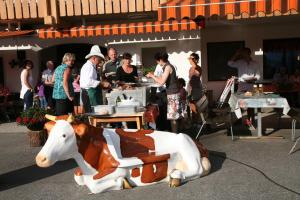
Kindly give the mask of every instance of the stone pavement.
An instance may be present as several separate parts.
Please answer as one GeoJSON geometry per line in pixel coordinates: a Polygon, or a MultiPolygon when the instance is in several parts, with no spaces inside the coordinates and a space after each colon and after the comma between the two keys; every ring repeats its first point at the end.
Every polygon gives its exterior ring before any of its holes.
{"type": "MultiPolygon", "coordinates": [[[[25,128],[18,126],[14,123],[0,124],[0,199],[26,199],[30,200],[41,199],[79,199],[105,199],[109,200],[130,199],[139,199],[148,200],[159,199],[163,200],[186,199],[216,200],[218,199],[227,200],[253,199],[257,200],[276,199],[281,200],[285,199],[289,200],[300,199],[300,150],[291,155],[287,155],[292,145],[290,138],[290,122],[289,118],[285,126],[281,126],[280,131],[274,131],[273,135],[282,135],[286,139],[235,140],[233,143],[230,138],[222,131],[215,132],[207,135],[201,136],[200,140],[210,151],[210,158],[212,165],[212,170],[209,175],[187,183],[175,189],[169,188],[166,183],[120,191],[113,191],[100,194],[89,195],[88,189],[83,186],[77,186],[73,178],[73,172],[76,165],[74,161],[70,160],[58,163],[51,167],[46,169],[38,168],[35,164],[34,159],[40,148],[35,148],[29,147],[25,128]]],[[[276,123],[271,118],[270,125],[274,127],[276,123]]],[[[300,131],[297,129],[297,136],[300,136],[300,131]]],[[[236,135],[240,130],[235,130],[236,135]]]]}

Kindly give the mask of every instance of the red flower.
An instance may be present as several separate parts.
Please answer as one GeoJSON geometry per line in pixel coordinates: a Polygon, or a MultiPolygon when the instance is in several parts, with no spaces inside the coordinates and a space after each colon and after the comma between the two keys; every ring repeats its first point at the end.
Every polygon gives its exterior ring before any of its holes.
{"type": "Polygon", "coordinates": [[[34,118],[33,117],[30,121],[31,124],[34,124],[37,120],[34,118]]]}
{"type": "Polygon", "coordinates": [[[25,118],[24,116],[23,121],[25,124],[29,122],[29,120],[26,116],[25,118]]]}
{"type": "Polygon", "coordinates": [[[16,120],[16,121],[19,125],[22,121],[22,118],[20,117],[19,116],[16,120]]]}

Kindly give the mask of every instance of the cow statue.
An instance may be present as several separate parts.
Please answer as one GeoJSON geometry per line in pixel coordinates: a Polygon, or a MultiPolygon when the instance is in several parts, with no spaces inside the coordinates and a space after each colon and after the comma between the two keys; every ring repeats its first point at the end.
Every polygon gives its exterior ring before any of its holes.
{"type": "Polygon", "coordinates": [[[175,187],[184,182],[198,178],[209,173],[211,166],[208,157],[208,151],[198,142],[193,141],[190,137],[184,134],[176,134],[168,132],[148,130],[134,130],[110,129],[95,127],[85,123],[77,121],[71,116],[58,116],[56,117],[47,115],[47,118],[53,120],[45,123],[45,129],[47,129],[49,136],[45,144],[36,157],[36,162],[39,167],[48,167],[59,161],[74,158],[79,166],[75,171],[74,178],[78,185],[86,185],[92,193],[98,193],[113,190],[127,189],[133,186],[144,186],[162,182],[169,182],[170,187],[175,187]]]}

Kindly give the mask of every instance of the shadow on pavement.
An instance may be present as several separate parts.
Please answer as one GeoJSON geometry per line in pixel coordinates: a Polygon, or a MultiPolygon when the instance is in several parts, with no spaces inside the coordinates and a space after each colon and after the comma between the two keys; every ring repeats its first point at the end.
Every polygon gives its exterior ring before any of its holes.
{"type": "Polygon", "coordinates": [[[211,170],[210,174],[211,174],[221,169],[224,162],[226,158],[227,157],[225,152],[209,151],[209,159],[211,163],[211,170]]]}
{"type": "Polygon", "coordinates": [[[41,168],[36,165],[33,165],[19,169],[3,174],[0,175],[0,191],[2,191],[6,190],[26,184],[42,179],[52,176],[71,169],[76,167],[76,164],[74,160],[66,160],[68,161],[59,162],[52,166],[48,168],[41,168]]]}

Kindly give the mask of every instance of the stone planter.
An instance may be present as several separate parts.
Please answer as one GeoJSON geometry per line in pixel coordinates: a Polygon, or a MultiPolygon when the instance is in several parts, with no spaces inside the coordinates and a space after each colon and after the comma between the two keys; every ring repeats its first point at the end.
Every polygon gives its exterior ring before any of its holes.
{"type": "Polygon", "coordinates": [[[47,138],[47,134],[45,130],[41,130],[37,131],[29,130],[28,133],[30,147],[37,147],[41,146],[45,143],[47,138]]]}

